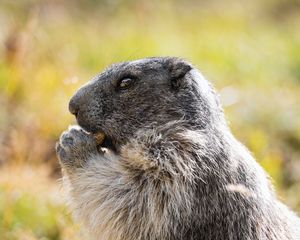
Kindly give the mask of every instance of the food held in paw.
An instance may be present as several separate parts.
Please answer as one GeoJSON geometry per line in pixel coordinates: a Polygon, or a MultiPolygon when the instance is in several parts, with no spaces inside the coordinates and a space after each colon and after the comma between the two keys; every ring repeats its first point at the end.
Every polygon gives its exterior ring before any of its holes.
{"type": "Polygon", "coordinates": [[[105,138],[105,134],[103,132],[99,132],[99,133],[94,134],[94,136],[96,140],[97,145],[101,145],[103,143],[105,138]]]}

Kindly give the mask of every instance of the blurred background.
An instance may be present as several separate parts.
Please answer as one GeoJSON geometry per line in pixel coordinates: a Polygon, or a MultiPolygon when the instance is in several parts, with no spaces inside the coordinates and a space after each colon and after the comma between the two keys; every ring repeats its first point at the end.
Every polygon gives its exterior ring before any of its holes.
{"type": "Polygon", "coordinates": [[[70,213],[64,203],[60,180],[60,171],[55,154],[54,146],[61,132],[74,122],[74,118],[68,113],[67,107],[68,101],[77,88],[110,64],[115,62],[153,56],[180,56],[193,62],[215,86],[220,94],[227,118],[236,137],[249,147],[256,158],[271,176],[281,199],[296,211],[300,210],[300,0],[243,0],[211,1],[131,0],[79,0],[75,1],[51,0],[0,0],[0,236],[1,240],[30,239],[55,240],[78,239],[79,227],[72,223],[70,213]]]}

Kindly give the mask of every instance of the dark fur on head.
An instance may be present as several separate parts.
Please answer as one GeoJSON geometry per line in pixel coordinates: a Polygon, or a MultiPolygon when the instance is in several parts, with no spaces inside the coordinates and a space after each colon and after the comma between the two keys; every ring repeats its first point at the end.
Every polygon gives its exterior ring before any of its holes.
{"type": "Polygon", "coordinates": [[[175,120],[183,120],[191,127],[198,129],[202,129],[208,124],[213,122],[213,113],[207,103],[206,96],[202,96],[201,92],[196,89],[197,87],[192,77],[186,74],[193,68],[190,64],[182,60],[175,58],[151,58],[132,62],[126,62],[113,65],[86,85],[82,87],[70,101],[70,110],[76,113],[79,125],[88,131],[94,132],[103,131],[118,144],[124,143],[130,139],[137,130],[150,126],[159,126],[175,120]],[[135,80],[130,89],[122,90],[118,88],[119,81],[125,78],[130,78],[135,80]]]}
{"type": "Polygon", "coordinates": [[[189,63],[177,58],[149,58],[140,60],[113,65],[80,89],[71,99],[69,107],[71,112],[76,115],[79,125],[84,129],[72,127],[61,136],[57,151],[64,172],[65,184],[69,186],[69,198],[76,217],[82,221],[96,239],[107,240],[214,240],[219,239],[238,240],[243,239],[300,240],[300,221],[295,215],[277,200],[267,175],[247,151],[232,135],[226,124],[219,101],[212,87],[199,72],[189,63]],[[104,132],[107,140],[101,146],[109,148],[104,151],[98,151],[96,141],[90,133],[104,132]]]}

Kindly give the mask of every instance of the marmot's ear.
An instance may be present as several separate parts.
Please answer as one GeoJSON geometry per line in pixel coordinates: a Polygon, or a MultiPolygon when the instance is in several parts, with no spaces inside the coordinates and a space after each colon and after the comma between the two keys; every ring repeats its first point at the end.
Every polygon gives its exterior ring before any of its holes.
{"type": "Polygon", "coordinates": [[[192,66],[188,63],[183,60],[175,58],[170,58],[172,59],[168,59],[167,64],[168,72],[169,70],[171,84],[173,88],[178,88],[180,87],[185,75],[192,69],[192,66]]]}

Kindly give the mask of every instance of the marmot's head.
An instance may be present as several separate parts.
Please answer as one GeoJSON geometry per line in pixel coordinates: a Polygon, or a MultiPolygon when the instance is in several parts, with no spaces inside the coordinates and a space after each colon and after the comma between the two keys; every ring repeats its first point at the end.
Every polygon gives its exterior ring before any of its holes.
{"type": "Polygon", "coordinates": [[[207,128],[216,122],[222,120],[222,116],[217,99],[210,85],[192,65],[178,58],[162,57],[158,58],[150,58],[134,61],[121,63],[113,65],[82,87],[72,98],[69,105],[70,112],[76,116],[79,125],[89,132],[95,133],[102,132],[106,135],[106,139],[117,148],[128,141],[134,134],[138,130],[164,124],[173,121],[181,121],[185,123],[187,127],[199,129],[207,128]]]}

